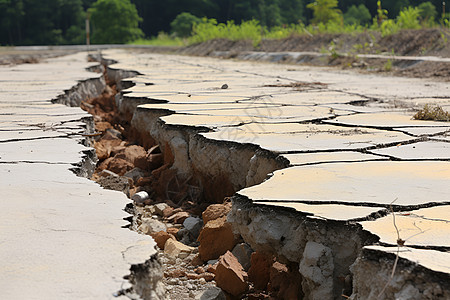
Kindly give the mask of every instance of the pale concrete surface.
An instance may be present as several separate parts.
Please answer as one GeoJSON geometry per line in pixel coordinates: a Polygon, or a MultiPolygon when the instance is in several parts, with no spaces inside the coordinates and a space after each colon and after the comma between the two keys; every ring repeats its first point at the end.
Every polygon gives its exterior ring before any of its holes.
{"type": "MultiPolygon", "coordinates": [[[[424,207],[448,204],[450,200],[450,165],[448,161],[449,123],[413,120],[414,110],[427,103],[436,103],[445,108],[450,106],[449,82],[354,73],[335,69],[217,60],[216,59],[148,54],[131,55],[125,51],[106,51],[105,56],[120,62],[111,66],[111,70],[134,70],[144,74],[128,80],[136,84],[123,93],[123,102],[147,99],[148,104],[139,106],[138,110],[153,112],[177,140],[176,131],[186,127],[201,129],[197,134],[213,144],[223,145],[225,141],[230,149],[251,144],[287,158],[294,167],[278,170],[264,182],[237,192],[256,204],[294,209],[314,218],[327,220],[360,222],[364,228],[393,248],[377,246],[376,251],[392,252],[397,244],[395,228],[389,218],[391,205],[404,214],[406,221],[401,215],[401,236],[406,239],[418,230],[420,234],[410,241],[421,247],[428,245],[431,249],[417,249],[402,251],[400,257],[416,262],[431,270],[448,273],[450,266],[446,249],[450,211],[441,209],[440,220],[428,220],[427,213],[420,211],[424,207]],[[414,213],[415,217],[405,217],[407,213],[414,213]],[[222,84],[227,84],[229,88],[221,89],[222,84]]],[[[196,151],[209,152],[206,148],[199,149],[188,140],[183,153],[183,163],[188,166],[196,151]]],[[[228,157],[230,161],[238,158],[228,157]]]]}
{"type": "Polygon", "coordinates": [[[0,287],[2,299],[112,299],[114,294],[124,288],[129,288],[129,283],[123,277],[129,274],[131,265],[143,263],[155,253],[155,244],[150,237],[141,235],[121,227],[128,225],[124,218],[129,217],[123,210],[129,200],[122,193],[105,190],[95,183],[85,178],[78,177],[70,170],[87,157],[84,152],[93,150],[82,145],[82,133],[86,132],[86,122],[80,121],[90,116],[80,109],[49,102],[84,80],[99,78],[100,74],[88,72],[84,69],[94,64],[86,62],[86,53],[72,55],[48,60],[41,63],[0,68],[0,267],[0,287]]]}

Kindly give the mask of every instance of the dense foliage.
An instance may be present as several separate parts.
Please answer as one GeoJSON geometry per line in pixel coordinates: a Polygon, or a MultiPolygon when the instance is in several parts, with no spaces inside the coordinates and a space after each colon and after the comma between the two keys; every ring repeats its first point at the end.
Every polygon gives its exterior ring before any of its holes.
{"type": "MultiPolygon", "coordinates": [[[[0,0],[0,45],[74,44],[85,43],[85,18],[91,13],[92,43],[124,43],[144,36],[149,37],[161,36],[168,37],[160,32],[172,33],[172,37],[186,37],[195,24],[211,24],[216,22],[219,27],[235,28],[240,24],[255,26],[273,36],[284,36],[288,32],[296,32],[303,26],[313,25],[316,31],[328,30],[332,32],[355,29],[365,26],[375,27],[387,34],[394,32],[400,28],[414,28],[442,23],[442,0],[382,0],[379,5],[373,0],[234,0],[90,0],[0,0]]],[[[447,1],[447,11],[450,11],[450,1],[447,1]]]]}

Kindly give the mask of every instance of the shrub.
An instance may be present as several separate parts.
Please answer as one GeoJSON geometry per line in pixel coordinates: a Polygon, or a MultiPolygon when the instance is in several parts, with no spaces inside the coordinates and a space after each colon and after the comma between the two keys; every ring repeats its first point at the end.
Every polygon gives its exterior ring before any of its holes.
{"type": "Polygon", "coordinates": [[[187,12],[182,12],[184,13],[181,13],[170,23],[173,34],[174,33],[179,37],[186,37],[190,36],[193,28],[193,25],[201,22],[201,19],[187,12]]]}
{"type": "Polygon", "coordinates": [[[419,120],[428,120],[441,121],[450,122],[450,113],[446,111],[440,106],[438,105],[427,104],[413,116],[414,119],[419,120]]]}
{"type": "Polygon", "coordinates": [[[358,5],[360,6],[353,5],[350,7],[344,15],[344,23],[347,24],[365,25],[369,23],[371,19],[371,16],[369,11],[365,5],[363,4],[358,5]]]}
{"type": "Polygon", "coordinates": [[[421,26],[419,22],[420,13],[420,9],[416,7],[415,8],[411,7],[407,7],[402,10],[397,18],[397,24],[399,28],[404,29],[417,29],[421,28],[421,26]]]}

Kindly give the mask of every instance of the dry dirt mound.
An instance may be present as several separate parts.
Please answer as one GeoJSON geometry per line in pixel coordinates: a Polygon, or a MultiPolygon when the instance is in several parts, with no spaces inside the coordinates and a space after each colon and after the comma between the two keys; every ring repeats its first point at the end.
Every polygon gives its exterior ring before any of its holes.
{"type": "Polygon", "coordinates": [[[346,53],[350,52],[359,53],[394,53],[397,55],[410,55],[414,56],[423,55],[429,55],[445,57],[450,57],[450,47],[448,41],[450,37],[450,32],[437,29],[422,29],[420,30],[404,30],[396,34],[384,37],[378,32],[367,32],[355,34],[320,34],[312,36],[307,35],[290,37],[282,40],[263,40],[259,46],[254,47],[251,41],[232,41],[224,39],[211,40],[200,44],[193,45],[180,49],[179,53],[194,55],[208,55],[214,51],[230,51],[234,52],[249,51],[275,52],[290,51],[302,52],[303,51],[322,51],[329,48],[333,42],[336,51],[346,53]]]}
{"type": "MultiPolygon", "coordinates": [[[[420,30],[404,30],[396,34],[384,37],[378,32],[367,32],[356,34],[327,34],[295,36],[281,40],[263,40],[258,47],[254,47],[251,41],[232,41],[224,39],[217,39],[179,49],[177,52],[182,54],[202,56],[218,56],[226,58],[241,58],[240,54],[250,51],[267,52],[317,52],[333,54],[327,59],[319,59],[303,60],[302,63],[321,66],[325,65],[346,68],[355,68],[364,72],[383,72],[403,76],[425,78],[433,78],[441,80],[450,80],[450,63],[440,62],[412,61],[405,61],[399,60],[391,61],[387,58],[360,58],[359,54],[384,54],[402,56],[434,56],[446,58],[450,57],[450,34],[449,30],[433,29],[422,29],[420,30]],[[223,54],[217,55],[218,51],[223,54]]],[[[277,62],[299,63],[290,59],[284,59],[277,62]]]]}

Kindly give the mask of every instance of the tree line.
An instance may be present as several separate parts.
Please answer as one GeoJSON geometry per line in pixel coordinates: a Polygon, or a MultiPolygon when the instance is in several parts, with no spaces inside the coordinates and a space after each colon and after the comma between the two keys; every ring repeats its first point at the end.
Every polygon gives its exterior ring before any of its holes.
{"type": "MultiPolygon", "coordinates": [[[[138,38],[155,36],[160,32],[173,32],[174,20],[178,17],[178,25],[187,27],[180,15],[187,16],[196,20],[203,18],[214,19],[221,23],[233,20],[237,25],[243,21],[256,20],[263,26],[268,27],[281,26],[289,24],[308,24],[321,21],[321,13],[327,19],[332,11],[345,22],[364,24],[372,21],[381,12],[376,0],[234,0],[80,0],[0,0],[0,45],[50,45],[81,44],[85,43],[85,19],[91,19],[92,43],[125,43],[138,38]]],[[[381,5],[386,18],[395,18],[405,7],[422,5],[423,9],[428,9],[430,16],[437,19],[441,16],[443,9],[442,0],[382,0],[381,5]]],[[[450,11],[450,2],[445,10],[450,11]]]]}

